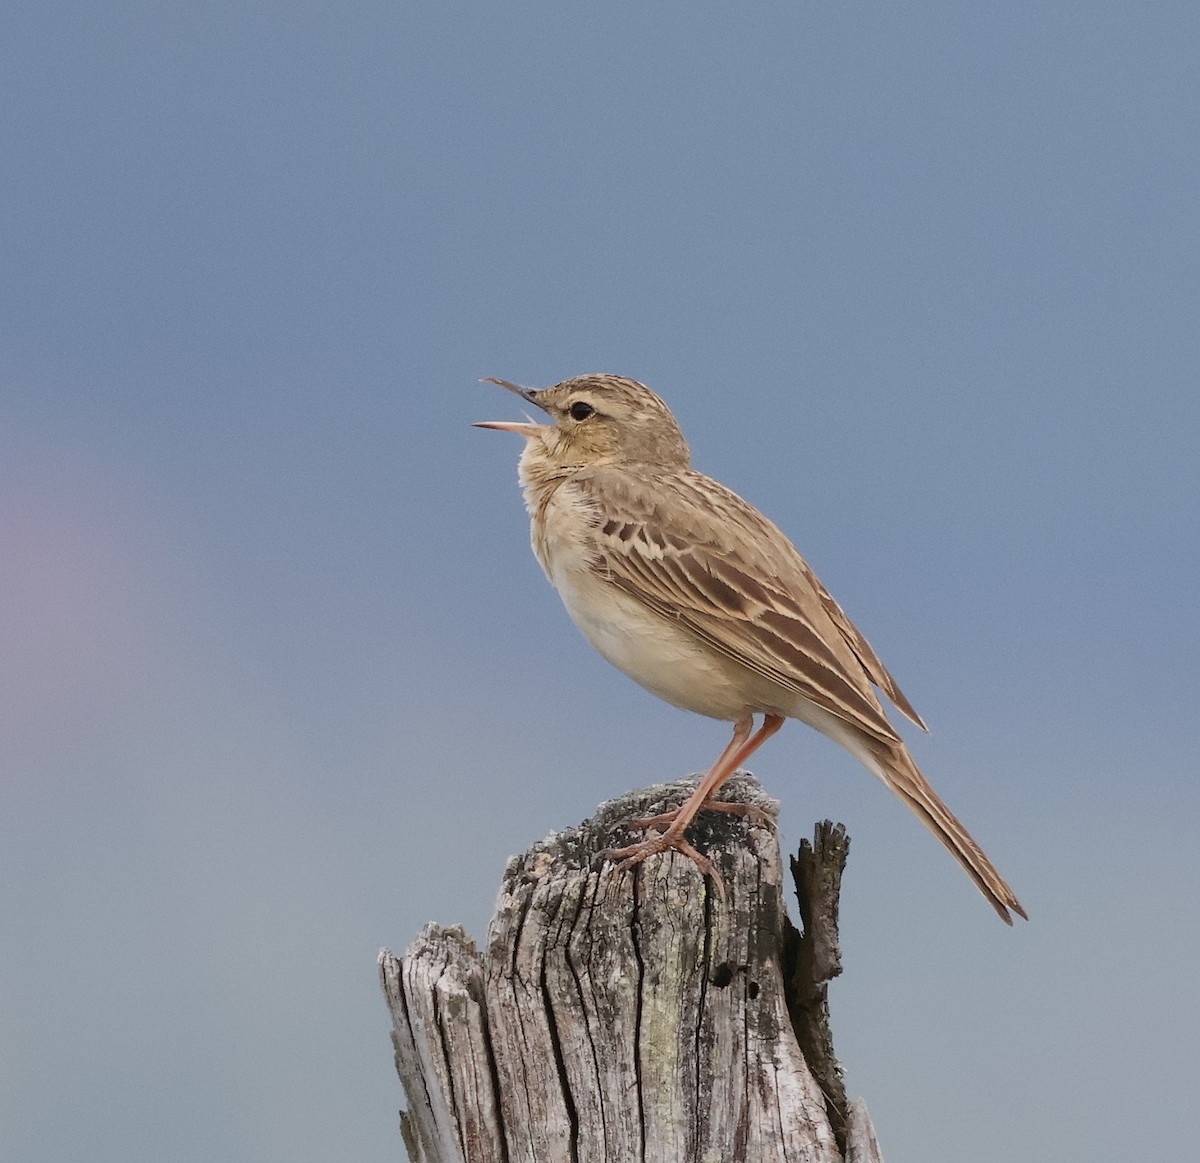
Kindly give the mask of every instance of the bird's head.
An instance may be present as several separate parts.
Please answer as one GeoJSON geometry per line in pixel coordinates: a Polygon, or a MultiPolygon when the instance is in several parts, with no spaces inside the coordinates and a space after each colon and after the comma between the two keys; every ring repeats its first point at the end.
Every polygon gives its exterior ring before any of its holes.
{"type": "Polygon", "coordinates": [[[517,394],[546,413],[553,423],[487,421],[474,426],[512,432],[522,435],[527,442],[523,463],[525,468],[556,475],[598,465],[646,465],[675,470],[686,468],[691,460],[688,447],[676,420],[664,402],[648,388],[632,379],[606,374],[590,374],[570,379],[543,390],[527,388],[499,379],[486,380],[517,394]]]}

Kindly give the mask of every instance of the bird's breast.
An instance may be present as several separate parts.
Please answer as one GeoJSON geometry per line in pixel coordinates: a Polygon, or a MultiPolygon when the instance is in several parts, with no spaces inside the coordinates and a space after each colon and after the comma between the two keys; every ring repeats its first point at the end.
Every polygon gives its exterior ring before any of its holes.
{"type": "Polygon", "coordinates": [[[602,557],[593,532],[599,523],[593,503],[567,484],[547,493],[526,492],[531,516],[532,549],[571,617],[592,646],[609,662],[652,693],[678,707],[723,720],[736,720],[747,712],[747,672],[708,647],[687,630],[652,611],[607,578],[596,567],[602,557]]]}

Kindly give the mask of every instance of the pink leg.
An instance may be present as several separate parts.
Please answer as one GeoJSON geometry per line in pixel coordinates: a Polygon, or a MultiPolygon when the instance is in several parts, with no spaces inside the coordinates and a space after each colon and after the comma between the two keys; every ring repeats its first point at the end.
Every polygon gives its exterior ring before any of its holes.
{"type": "MultiPolygon", "coordinates": [[[[666,813],[664,820],[671,819],[666,831],[624,848],[610,850],[607,855],[621,861],[620,868],[631,867],[657,853],[669,850],[678,850],[691,858],[704,873],[713,877],[720,893],[724,895],[722,883],[710,861],[699,853],[685,838],[685,832],[695,815],[737,769],[769,738],[778,731],[785,721],[782,715],[767,714],[758,732],[752,735],[753,718],[750,714],[735,724],[733,737],[709,772],[685,803],[674,813],[666,813]]],[[[651,821],[634,821],[634,827],[651,821]]]]}
{"type": "MultiPolygon", "coordinates": [[[[704,812],[713,812],[750,818],[754,824],[774,830],[777,822],[771,815],[756,805],[710,798],[699,807],[697,814],[704,812]]],[[[682,809],[682,805],[654,816],[628,820],[623,822],[623,826],[636,830],[644,830],[664,828],[674,822],[682,809]]]]}

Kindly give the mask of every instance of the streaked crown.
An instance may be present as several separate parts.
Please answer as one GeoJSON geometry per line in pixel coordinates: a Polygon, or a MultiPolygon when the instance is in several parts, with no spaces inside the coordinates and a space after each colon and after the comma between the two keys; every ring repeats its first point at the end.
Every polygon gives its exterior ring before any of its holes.
{"type": "Polygon", "coordinates": [[[553,418],[557,439],[551,455],[565,463],[593,464],[597,463],[642,464],[678,470],[688,467],[691,453],[677,422],[664,401],[643,384],[629,378],[606,374],[589,374],[567,380],[542,390],[525,390],[522,394],[553,418]]]}

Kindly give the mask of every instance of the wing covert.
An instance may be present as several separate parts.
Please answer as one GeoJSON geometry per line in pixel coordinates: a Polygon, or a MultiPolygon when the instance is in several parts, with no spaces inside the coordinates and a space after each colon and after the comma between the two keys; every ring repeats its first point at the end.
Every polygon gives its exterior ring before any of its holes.
{"type": "Polygon", "coordinates": [[[652,482],[630,481],[627,467],[618,475],[592,470],[575,478],[589,492],[601,516],[595,532],[598,544],[596,571],[659,615],[681,625],[721,654],[763,677],[801,695],[882,742],[899,741],[870,684],[877,683],[906,715],[921,723],[873,651],[780,530],[740,498],[716,482],[691,471],[652,482]]]}

